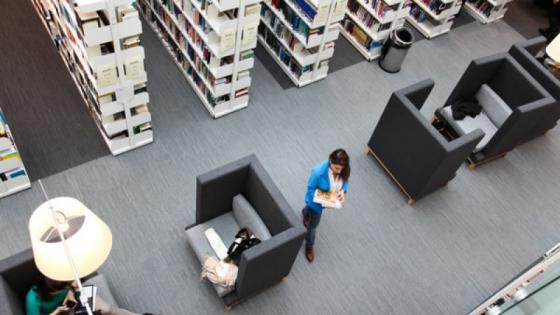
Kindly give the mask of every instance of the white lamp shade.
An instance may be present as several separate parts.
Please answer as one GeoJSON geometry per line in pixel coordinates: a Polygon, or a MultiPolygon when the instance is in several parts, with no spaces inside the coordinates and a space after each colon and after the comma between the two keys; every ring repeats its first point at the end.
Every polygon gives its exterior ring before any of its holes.
{"type": "Polygon", "coordinates": [[[75,265],[79,278],[90,274],[98,269],[108,257],[112,246],[112,235],[109,227],[90,210],[78,200],[68,197],[58,197],[45,202],[34,211],[29,222],[29,229],[35,263],[42,274],[52,279],[60,281],[70,281],[75,280],[70,263],[66,254],[63,244],[58,238],[58,232],[52,229],[56,226],[50,206],[58,213],[62,213],[68,220],[79,217],[78,224],[74,224],[76,229],[66,237],[66,242],[75,265]],[[47,241],[43,237],[50,232],[57,238],[47,241]]]}
{"type": "Polygon", "coordinates": [[[559,35],[554,38],[554,39],[546,48],[546,54],[552,59],[556,62],[560,62],[560,35],[559,35]]]}

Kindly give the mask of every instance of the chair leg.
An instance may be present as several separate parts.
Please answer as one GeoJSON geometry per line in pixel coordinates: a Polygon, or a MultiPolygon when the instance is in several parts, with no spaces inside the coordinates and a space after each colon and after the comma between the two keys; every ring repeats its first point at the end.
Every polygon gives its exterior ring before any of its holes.
{"type": "Polygon", "coordinates": [[[286,283],[288,280],[287,275],[286,277],[282,278],[281,282],[284,283],[286,283]]]}
{"type": "Polygon", "coordinates": [[[414,204],[415,200],[414,200],[411,198],[409,198],[407,202],[408,205],[410,206],[414,204]]]}
{"type": "Polygon", "coordinates": [[[226,311],[230,311],[232,309],[232,305],[225,305],[225,309],[226,311]]]}

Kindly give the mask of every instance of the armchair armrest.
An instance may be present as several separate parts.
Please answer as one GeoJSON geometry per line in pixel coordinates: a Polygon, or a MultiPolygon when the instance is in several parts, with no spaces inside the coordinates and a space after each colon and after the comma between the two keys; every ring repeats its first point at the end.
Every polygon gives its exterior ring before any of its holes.
{"type": "Polygon", "coordinates": [[[303,227],[297,226],[288,229],[278,234],[258,245],[243,252],[239,266],[236,290],[239,297],[247,297],[271,286],[279,282],[288,275],[292,267],[303,242],[305,231],[303,227]]]}

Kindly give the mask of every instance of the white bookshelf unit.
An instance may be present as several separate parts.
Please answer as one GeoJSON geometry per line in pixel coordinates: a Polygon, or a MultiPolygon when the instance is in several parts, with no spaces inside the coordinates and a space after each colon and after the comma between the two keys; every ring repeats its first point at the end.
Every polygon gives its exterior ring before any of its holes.
{"type": "Polygon", "coordinates": [[[467,0],[464,6],[465,11],[467,11],[472,17],[476,19],[480,22],[484,24],[491,23],[503,18],[508,9],[505,5],[513,0],[467,0]]]}
{"type": "Polygon", "coordinates": [[[257,31],[259,22],[260,0],[138,0],[139,9],[148,23],[157,34],[192,88],[213,117],[217,118],[248,106],[249,96],[249,88],[251,84],[250,70],[254,64],[254,49],[257,44],[257,31]]]}
{"type": "Polygon", "coordinates": [[[345,18],[341,23],[341,34],[369,61],[373,60],[380,57],[383,44],[388,37],[392,30],[403,25],[409,9],[405,5],[405,0],[348,0],[345,18]]]}
{"type": "Polygon", "coordinates": [[[463,0],[406,0],[409,2],[405,5],[409,7],[409,14],[406,18],[408,22],[412,25],[424,36],[429,39],[442,35],[450,31],[456,16],[461,9],[463,0]]]}
{"type": "Polygon", "coordinates": [[[149,97],[146,84],[147,78],[144,66],[145,53],[139,39],[142,29],[137,10],[131,6],[131,0],[33,0],[33,3],[43,20],[84,99],[104,139],[113,155],[117,155],[152,142],[153,136],[150,113],[148,109],[149,97]]]}
{"type": "Polygon", "coordinates": [[[346,8],[346,0],[265,0],[261,12],[261,21],[258,31],[258,38],[259,42],[297,87],[301,87],[327,77],[329,60],[334,54],[334,41],[338,38],[340,31],[337,25],[339,21],[343,19],[346,8]]]}
{"type": "Polygon", "coordinates": [[[22,191],[31,187],[30,181],[26,170],[21,159],[20,155],[11,132],[4,115],[0,108],[0,198],[22,191]]]}

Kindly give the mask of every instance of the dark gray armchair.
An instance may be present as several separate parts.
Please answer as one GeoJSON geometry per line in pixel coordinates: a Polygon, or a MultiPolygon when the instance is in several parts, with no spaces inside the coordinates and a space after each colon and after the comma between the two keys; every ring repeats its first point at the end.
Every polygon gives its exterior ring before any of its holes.
{"type": "MultiPolygon", "coordinates": [[[[0,314],[21,315],[26,315],[25,302],[27,293],[39,278],[40,274],[33,260],[33,253],[30,248],[24,251],[4,259],[0,261],[0,314]]],[[[98,295],[102,297],[109,305],[118,306],[103,275],[95,273],[81,280],[88,284],[95,285],[98,289],[98,295]]]]}
{"type": "Polygon", "coordinates": [[[556,100],[555,106],[548,107],[548,113],[542,116],[542,120],[538,123],[532,131],[527,133],[527,138],[524,140],[530,140],[543,134],[556,126],[560,116],[560,80],[549,71],[545,67],[536,57],[546,46],[547,42],[546,38],[541,36],[515,44],[510,48],[509,53],[550,95],[556,100]]]}
{"type": "Polygon", "coordinates": [[[391,97],[368,143],[369,151],[392,177],[408,197],[409,204],[443,186],[455,176],[456,171],[474,149],[483,136],[483,131],[477,130],[449,142],[444,136],[440,134],[420,112],[420,110],[434,85],[433,80],[425,80],[394,92],[391,97]]]}
{"type": "Polygon", "coordinates": [[[292,209],[269,175],[253,154],[197,177],[196,220],[195,224],[187,229],[187,235],[191,247],[201,262],[204,255],[212,251],[204,233],[206,229],[212,227],[222,238],[226,246],[230,245],[236,233],[240,227],[232,213],[232,198],[241,193],[252,206],[270,233],[271,237],[243,252],[240,260],[238,274],[235,286],[232,290],[226,291],[221,287],[215,286],[217,292],[222,298],[227,308],[279,282],[289,274],[303,241],[305,230],[292,209]]]}
{"type": "Polygon", "coordinates": [[[437,110],[435,114],[438,121],[442,122],[443,128],[453,138],[475,129],[482,129],[485,133],[484,137],[469,158],[470,168],[503,156],[528,137],[539,125],[556,105],[556,100],[512,57],[504,52],[491,56],[477,59],[472,61],[459,81],[446,102],[444,107],[437,110]],[[452,117],[452,105],[461,101],[475,99],[482,105],[482,112],[474,118],[468,117],[462,120],[457,120],[452,117]]]}

